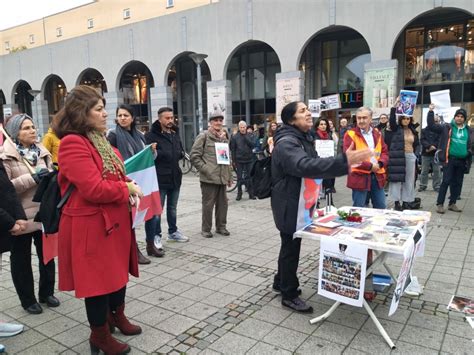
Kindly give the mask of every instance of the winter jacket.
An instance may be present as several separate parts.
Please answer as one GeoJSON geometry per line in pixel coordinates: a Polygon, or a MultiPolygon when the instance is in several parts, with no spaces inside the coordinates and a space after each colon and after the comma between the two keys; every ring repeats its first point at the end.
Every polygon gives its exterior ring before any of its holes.
{"type": "Polygon", "coordinates": [[[293,126],[289,125],[282,125],[274,135],[275,145],[272,155],[272,184],[271,205],[274,219],[276,226],[282,233],[289,234],[293,234],[296,230],[296,226],[298,210],[298,205],[302,178],[332,178],[347,174],[347,158],[344,154],[328,158],[319,158],[314,148],[314,141],[309,133],[305,133],[293,126]]]}
{"type": "Polygon", "coordinates": [[[14,187],[7,174],[2,160],[0,160],[0,237],[0,254],[10,250],[10,233],[8,232],[15,224],[16,220],[26,220],[26,216],[20,201],[17,195],[14,187]]]}
{"type": "Polygon", "coordinates": [[[53,163],[57,163],[58,155],[59,150],[60,140],[55,134],[52,130],[53,129],[49,128],[42,141],[42,143],[47,150],[51,153],[53,163]]]}
{"type": "MultiPolygon", "coordinates": [[[[349,168],[349,172],[347,180],[347,187],[351,189],[362,191],[371,191],[371,176],[372,162],[366,161],[368,162],[363,162],[355,169],[349,168]]],[[[388,148],[383,139],[381,132],[376,129],[371,129],[375,147],[380,140],[381,146],[381,153],[379,157],[376,157],[380,168],[386,169],[389,163],[388,148]]],[[[383,188],[386,181],[386,173],[382,169],[376,176],[379,188],[383,188]]],[[[345,152],[353,142],[351,135],[353,133],[346,133],[344,137],[343,151],[345,152]]],[[[356,127],[349,131],[353,131],[356,137],[365,142],[365,139],[362,134],[360,128],[356,127]]]]}
{"type": "Polygon", "coordinates": [[[439,144],[440,134],[433,130],[427,127],[423,129],[422,128],[421,134],[420,141],[422,149],[421,150],[421,154],[424,156],[434,156],[435,153],[437,149],[439,144]],[[436,149],[431,151],[427,150],[433,145],[436,149]]]}
{"type": "MultiPolygon", "coordinates": [[[[126,183],[126,177],[108,172],[103,173],[103,163],[98,151],[86,137],[75,134],[70,134],[62,138],[58,159],[60,167],[58,181],[63,195],[71,183],[75,187],[62,210],[58,234],[58,288],[62,291],[75,291],[76,298],[91,297],[112,293],[122,288],[128,283],[128,273],[138,277],[138,267],[135,235],[132,229],[128,187],[126,183]]],[[[118,150],[114,149],[115,153],[120,156],[118,150]]]]}
{"type": "Polygon", "coordinates": [[[154,121],[151,131],[145,134],[145,138],[146,144],[157,143],[156,150],[157,155],[155,161],[155,165],[160,189],[175,189],[180,187],[182,182],[182,172],[178,161],[184,157],[184,150],[179,136],[180,135],[173,131],[170,133],[163,132],[159,121],[154,121]]]}
{"type": "MultiPolygon", "coordinates": [[[[37,222],[34,222],[34,218],[38,211],[39,207],[39,203],[31,201],[37,189],[37,185],[26,165],[23,161],[14,144],[9,141],[5,141],[3,147],[3,151],[0,155],[0,157],[3,161],[6,172],[9,178],[14,186],[26,215],[27,219],[27,228],[21,233],[23,234],[30,233],[41,229],[41,224],[37,222]]],[[[52,161],[51,154],[45,149],[43,145],[39,143],[35,145],[40,148],[40,155],[37,163],[35,169],[39,170],[45,168],[52,170],[52,161]]]]}
{"type": "MultiPolygon", "coordinates": [[[[451,124],[436,124],[434,121],[434,112],[429,110],[427,118],[428,128],[440,134],[438,149],[435,154],[438,159],[440,164],[444,165],[448,163],[449,159],[449,149],[452,132],[452,128],[451,124]]],[[[467,149],[468,155],[466,159],[466,168],[464,172],[469,173],[472,162],[472,155],[474,151],[474,129],[468,127],[468,142],[467,149]]]]}
{"type": "Polygon", "coordinates": [[[238,132],[232,136],[230,140],[230,149],[232,156],[232,160],[237,163],[248,163],[252,162],[253,158],[253,153],[252,151],[255,146],[255,142],[256,140],[254,134],[242,134],[238,132]]]}
{"type": "Polygon", "coordinates": [[[232,181],[232,170],[231,165],[227,165],[217,164],[217,160],[215,147],[215,143],[230,143],[227,134],[225,139],[221,140],[209,132],[208,131],[204,131],[197,136],[190,153],[190,159],[192,164],[199,172],[201,182],[220,185],[226,185],[232,181]]]}
{"type": "MultiPolygon", "coordinates": [[[[390,182],[405,182],[405,176],[406,166],[405,157],[404,134],[403,128],[398,125],[395,112],[396,108],[391,108],[389,121],[390,131],[387,130],[385,136],[389,151],[388,178],[390,182]]],[[[419,144],[418,133],[414,125],[410,123],[408,127],[412,132],[414,136],[413,151],[416,154],[419,144]]]]}

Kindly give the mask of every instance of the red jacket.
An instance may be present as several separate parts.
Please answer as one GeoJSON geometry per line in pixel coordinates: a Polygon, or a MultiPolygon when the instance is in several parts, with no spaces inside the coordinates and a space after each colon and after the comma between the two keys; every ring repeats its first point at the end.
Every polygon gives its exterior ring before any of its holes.
{"type": "Polygon", "coordinates": [[[58,160],[61,167],[57,178],[63,194],[71,183],[75,186],[63,210],[59,227],[58,267],[59,271],[59,289],[63,291],[75,290],[75,294],[78,298],[102,295],[116,291],[127,285],[129,273],[138,277],[138,269],[135,236],[131,226],[131,215],[129,209],[129,192],[124,179],[110,173],[102,177],[103,164],[99,153],[88,139],[80,135],[70,134],[61,140],[58,160]]]}
{"type": "MultiPolygon", "coordinates": [[[[347,187],[357,190],[364,191],[371,191],[371,177],[370,171],[373,164],[367,161],[360,164],[357,168],[359,170],[366,170],[368,173],[363,173],[351,171],[351,167],[349,167],[347,182],[347,187]]],[[[381,138],[382,151],[378,160],[380,167],[387,169],[389,157],[388,154],[388,149],[379,130],[372,128],[372,133],[375,146],[381,138]]],[[[387,173],[375,174],[378,182],[379,188],[383,188],[386,181],[387,173]]],[[[345,152],[353,142],[352,138],[347,133],[344,135],[343,150],[345,152]]],[[[350,129],[360,138],[365,141],[359,128],[357,127],[350,129]]]]}

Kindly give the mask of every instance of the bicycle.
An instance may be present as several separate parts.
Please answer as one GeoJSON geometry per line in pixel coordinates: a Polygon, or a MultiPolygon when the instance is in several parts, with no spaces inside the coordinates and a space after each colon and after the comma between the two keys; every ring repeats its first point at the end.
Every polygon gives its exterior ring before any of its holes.
{"type": "Polygon", "coordinates": [[[186,174],[190,172],[191,170],[195,175],[197,172],[197,171],[195,167],[192,164],[190,160],[190,157],[188,153],[185,153],[184,157],[180,160],[181,168],[183,174],[186,174]]]}
{"type": "Polygon", "coordinates": [[[237,173],[234,167],[232,167],[232,181],[231,186],[227,186],[227,192],[231,192],[235,190],[236,189],[238,184],[237,183],[237,173]]]}

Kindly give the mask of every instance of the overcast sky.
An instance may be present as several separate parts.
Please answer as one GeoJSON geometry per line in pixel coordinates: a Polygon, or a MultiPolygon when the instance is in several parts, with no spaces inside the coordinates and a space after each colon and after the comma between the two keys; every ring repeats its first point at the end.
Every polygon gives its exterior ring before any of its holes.
{"type": "Polygon", "coordinates": [[[42,18],[47,16],[53,14],[88,3],[94,2],[90,0],[2,0],[2,11],[0,11],[0,30],[1,30],[42,18]]]}

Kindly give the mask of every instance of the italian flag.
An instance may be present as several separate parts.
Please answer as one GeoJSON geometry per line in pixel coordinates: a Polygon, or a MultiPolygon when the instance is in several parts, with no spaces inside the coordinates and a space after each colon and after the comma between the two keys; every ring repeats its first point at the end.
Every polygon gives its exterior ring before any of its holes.
{"type": "Polygon", "coordinates": [[[138,184],[142,190],[144,196],[137,202],[132,211],[133,221],[133,228],[147,220],[151,219],[155,215],[160,215],[162,211],[158,182],[154,162],[154,157],[150,146],[146,146],[143,150],[126,160],[124,164],[127,176],[138,184]]]}

